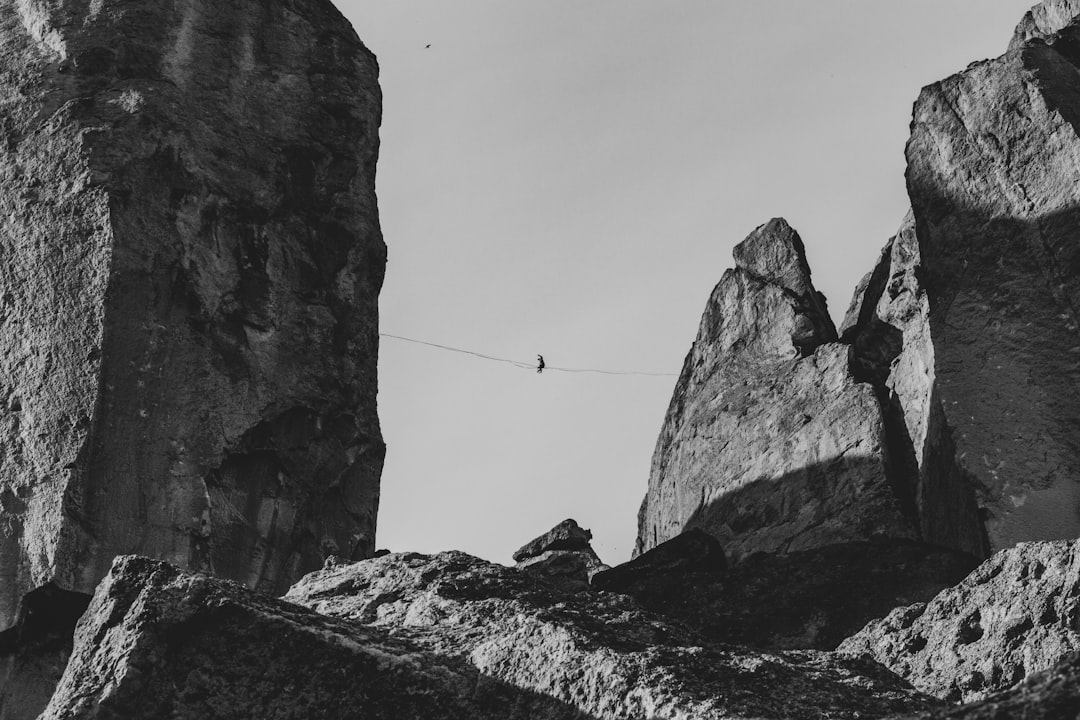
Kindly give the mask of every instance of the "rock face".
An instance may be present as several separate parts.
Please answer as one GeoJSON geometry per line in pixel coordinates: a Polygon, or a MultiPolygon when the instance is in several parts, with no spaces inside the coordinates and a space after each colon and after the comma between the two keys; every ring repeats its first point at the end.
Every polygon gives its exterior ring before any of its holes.
{"type": "Polygon", "coordinates": [[[861,281],[841,328],[842,340],[852,347],[852,370],[857,377],[875,387],[883,412],[893,473],[907,479],[903,484],[917,511],[921,535],[929,543],[960,549],[982,559],[989,554],[988,542],[976,499],[976,486],[956,459],[955,444],[936,390],[936,355],[930,321],[930,303],[921,279],[921,255],[913,217],[909,212],[899,232],[888,242],[875,269],[861,281]]]}
{"type": "MultiPolygon", "coordinates": [[[[919,277],[929,303],[928,324],[933,347],[931,399],[922,412],[931,425],[938,410],[955,443],[956,464],[968,483],[976,486],[992,551],[1022,541],[1080,537],[1080,453],[1075,430],[1080,423],[1080,276],[1075,271],[1080,265],[1080,103],[1076,73],[1080,67],[1080,28],[1071,26],[1046,39],[1037,38],[995,60],[978,63],[959,74],[924,89],[916,103],[907,155],[907,181],[921,257],[919,277]]],[[[1067,3],[1048,3],[1034,9],[1031,18],[1058,18],[1039,32],[1060,26],[1067,3]]]]}
{"type": "Polygon", "coordinates": [[[381,101],[375,60],[328,0],[142,3],[131,0],[1,0],[0,13],[0,302],[0,628],[9,627],[22,594],[47,583],[89,594],[117,553],[138,552],[238,580],[267,591],[281,591],[330,552],[357,558],[371,554],[383,450],[376,412],[377,297],[386,263],[373,190],[381,101]]]}
{"type": "Polygon", "coordinates": [[[636,552],[641,553],[689,528],[700,528],[717,537],[730,557],[736,560],[755,551],[786,552],[881,536],[905,539],[920,538],[907,478],[893,475],[882,412],[872,386],[858,382],[849,369],[849,347],[839,344],[823,298],[813,289],[801,239],[783,220],[774,220],[754,231],[735,251],[737,269],[726,272],[709,299],[697,337],[683,367],[653,457],[648,493],[641,507],[636,552]]]}
{"type": "Polygon", "coordinates": [[[633,558],[627,562],[594,575],[591,579],[592,586],[598,589],[622,591],[642,580],[686,572],[718,573],[727,569],[726,556],[720,543],[708,533],[699,529],[691,529],[633,558]]]}
{"type": "Polygon", "coordinates": [[[1032,39],[1045,39],[1070,25],[1075,17],[1080,14],[1080,0],[1045,0],[1026,13],[1015,30],[1009,49],[1013,50],[1019,48],[1032,39]]]}
{"type": "Polygon", "coordinates": [[[1054,668],[1036,674],[1014,687],[983,700],[955,708],[941,708],[910,716],[910,720],[1004,720],[1015,718],[1026,720],[1075,720],[1080,703],[1080,654],[1075,654],[1058,663],[1054,668]]]}
{"type": "Polygon", "coordinates": [[[1032,673],[1048,669],[1075,651],[1080,651],[1080,541],[1025,543],[993,556],[957,586],[943,591],[929,602],[898,608],[882,620],[874,621],[840,645],[839,651],[870,655],[925,692],[950,700],[977,700],[1015,684],[1032,673]]]}
{"type": "Polygon", "coordinates": [[[531,541],[514,553],[513,557],[516,562],[516,567],[552,584],[568,589],[581,589],[588,587],[590,579],[595,573],[609,569],[596,554],[590,543],[592,536],[591,531],[581,528],[574,519],[566,519],[546,533],[531,541]]]}
{"type": "Polygon", "coordinates": [[[365,624],[415,642],[439,656],[464,660],[500,683],[564,702],[588,718],[760,718],[878,717],[903,707],[925,705],[925,697],[911,693],[872,663],[815,652],[770,653],[730,646],[705,644],[686,628],[641,610],[630,599],[616,593],[590,592],[565,593],[531,579],[526,574],[455,552],[434,555],[400,554],[325,569],[307,576],[289,591],[284,599],[313,608],[324,615],[365,624]]]}
{"type": "Polygon", "coordinates": [[[670,620],[690,627],[704,640],[769,649],[810,649],[831,650],[874,618],[879,618],[899,605],[924,602],[963,579],[977,564],[966,554],[917,543],[892,541],[885,543],[852,543],[781,555],[758,553],[731,568],[707,567],[702,563],[634,565],[667,546],[667,542],[629,562],[593,577],[593,587],[628,594],[643,607],[670,620]]]}

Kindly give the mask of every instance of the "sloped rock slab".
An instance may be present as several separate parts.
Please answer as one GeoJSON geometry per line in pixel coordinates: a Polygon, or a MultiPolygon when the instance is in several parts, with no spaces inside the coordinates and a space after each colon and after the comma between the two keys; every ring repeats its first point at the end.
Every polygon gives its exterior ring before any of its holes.
{"type": "Polygon", "coordinates": [[[725,571],[677,567],[635,572],[616,585],[601,584],[611,571],[594,576],[593,587],[607,588],[630,595],[644,608],[691,627],[709,641],[743,644],[764,649],[832,649],[871,620],[899,606],[929,600],[941,591],[961,581],[978,563],[966,554],[921,544],[898,542],[883,543],[856,543],[832,546],[785,555],[755,554],[725,571]]]}
{"type": "Polygon", "coordinates": [[[946,589],[927,603],[898,608],[883,619],[872,622],[838,647],[840,651],[872,656],[928,694],[952,700],[974,701],[1009,687],[1032,674],[1049,668],[1080,648],[1080,541],[1024,543],[991,557],[954,588],[946,589]]]}
{"type": "Polygon", "coordinates": [[[716,573],[727,569],[727,560],[720,542],[707,533],[699,529],[693,529],[679,535],[624,563],[594,575],[590,583],[595,589],[622,591],[636,584],[638,580],[645,581],[651,578],[682,572],[697,572],[716,573]]]}
{"type": "Polygon", "coordinates": [[[521,572],[453,551],[436,555],[396,554],[357,563],[330,567],[305,577],[290,590],[285,599],[313,608],[323,614],[385,630],[444,657],[464,660],[500,682],[565,702],[593,718],[763,718],[878,717],[930,702],[875,664],[818,651],[770,653],[732,646],[700,643],[692,631],[640,609],[630,598],[612,593],[564,593],[536,581],[521,572]]]}

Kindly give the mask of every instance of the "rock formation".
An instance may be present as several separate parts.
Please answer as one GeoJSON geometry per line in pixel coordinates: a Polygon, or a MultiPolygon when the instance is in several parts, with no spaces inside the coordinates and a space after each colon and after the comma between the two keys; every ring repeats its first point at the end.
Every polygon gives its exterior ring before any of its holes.
{"type": "Polygon", "coordinates": [[[582,589],[588,586],[591,576],[609,568],[600,559],[591,546],[592,531],[581,528],[574,519],[568,519],[528,543],[513,554],[517,567],[545,581],[567,589],[582,589]]]}
{"type": "Polygon", "coordinates": [[[1015,29],[1013,38],[1009,46],[1009,50],[1014,50],[1021,47],[1032,39],[1045,39],[1070,25],[1075,17],[1080,14],[1080,0],[1044,0],[1027,12],[1015,29]]]}
{"type": "Polygon", "coordinates": [[[839,344],[822,296],[813,288],[801,238],[779,218],[759,228],[734,250],[737,269],[727,271],[712,293],[677,385],[654,453],[647,494],[641,508],[636,553],[647,550],[689,528],[702,528],[718,538],[729,556],[737,560],[755,551],[786,552],[881,537],[918,540],[920,535],[907,477],[899,476],[891,462],[883,415],[872,386],[857,381],[849,368],[849,347],[839,344]]]}
{"type": "Polygon", "coordinates": [[[386,263],[373,190],[381,104],[375,60],[328,0],[140,3],[127,0],[1,0],[0,22],[0,270],[0,629],[10,626],[22,595],[45,584],[89,594],[118,553],[137,552],[228,577],[266,591],[281,591],[330,552],[357,558],[371,554],[383,451],[376,410],[377,297],[386,263]]]}
{"type": "Polygon", "coordinates": [[[970,516],[964,486],[974,488],[991,550],[1023,542],[1080,536],[1080,450],[1073,436],[1080,419],[1080,316],[1080,280],[1074,270],[1080,261],[1080,97],[1077,93],[1080,29],[1066,26],[1075,4],[1050,1],[1033,9],[1018,29],[1014,49],[997,59],[973,64],[966,71],[924,89],[916,103],[908,152],[907,182],[913,212],[856,303],[845,338],[880,358],[876,365],[913,441],[920,474],[917,500],[926,519],[970,516]],[[889,359],[889,344],[874,337],[875,326],[903,337],[902,347],[889,359]]]}
{"type": "MultiPolygon", "coordinates": [[[[780,555],[757,553],[730,569],[703,559],[657,563],[651,556],[688,534],[684,534],[592,579],[592,587],[627,594],[645,609],[692,628],[702,639],[766,649],[810,649],[831,650],[871,620],[882,617],[897,606],[926,601],[963,579],[977,564],[964,553],[911,542],[851,543],[780,555]]],[[[703,531],[690,531],[710,540],[703,531]]]]}
{"type": "Polygon", "coordinates": [[[1015,684],[1033,673],[1048,669],[1080,648],[1080,541],[1027,542],[993,556],[959,584],[940,593],[929,602],[897,608],[885,618],[871,623],[840,645],[839,651],[872,656],[925,692],[949,700],[974,701],[1015,684]]]}

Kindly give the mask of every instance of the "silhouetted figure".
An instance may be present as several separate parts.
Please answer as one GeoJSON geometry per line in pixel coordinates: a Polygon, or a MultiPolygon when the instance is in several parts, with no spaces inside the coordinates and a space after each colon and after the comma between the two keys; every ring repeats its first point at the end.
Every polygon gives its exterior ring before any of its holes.
{"type": "Polygon", "coordinates": [[[543,371],[546,366],[544,359],[542,355],[537,355],[538,361],[537,369],[536,371],[538,374],[543,372],[543,371]]]}

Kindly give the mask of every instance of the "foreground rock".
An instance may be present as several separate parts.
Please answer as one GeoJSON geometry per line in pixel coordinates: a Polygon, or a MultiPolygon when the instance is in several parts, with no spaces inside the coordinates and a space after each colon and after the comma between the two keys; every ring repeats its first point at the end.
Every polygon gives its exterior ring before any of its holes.
{"type": "Polygon", "coordinates": [[[502,683],[565,702],[590,718],[758,718],[879,717],[890,712],[910,712],[928,700],[911,692],[875,664],[816,652],[770,653],[723,645],[701,645],[693,632],[639,609],[629,598],[613,593],[564,593],[529,578],[526,574],[455,552],[434,555],[400,554],[325,569],[308,576],[291,589],[285,598],[329,616],[381,628],[446,658],[462,659],[502,683]]]}
{"type": "Polygon", "coordinates": [[[373,192],[381,104],[376,61],[328,0],[146,3],[1,0],[0,10],[0,233],[0,438],[0,629],[10,627],[23,594],[46,583],[89,594],[117,553],[138,552],[225,576],[267,591],[282,591],[331,552],[357,558],[371,554],[383,447],[376,412],[377,297],[386,261],[373,192]]]}
{"type": "Polygon", "coordinates": [[[567,519],[557,525],[549,531],[528,543],[513,554],[516,567],[552,584],[568,589],[582,589],[588,586],[591,576],[608,568],[595,553],[590,543],[592,536],[591,531],[581,528],[574,519],[567,519]]]}
{"type": "Polygon", "coordinates": [[[1075,720],[1080,706],[1080,653],[1065,659],[1050,669],[1036,674],[1013,688],[993,695],[984,700],[955,708],[941,708],[910,716],[907,720],[1011,720],[1016,717],[1025,720],[1075,720]]]}
{"type": "Polygon", "coordinates": [[[973,64],[963,72],[924,89],[916,103],[907,153],[907,182],[921,257],[920,278],[929,304],[928,325],[933,347],[930,414],[939,411],[955,442],[955,459],[963,475],[976,487],[992,551],[1024,541],[1080,537],[1080,457],[1075,438],[1080,419],[1080,276],[1075,271],[1080,262],[1080,86],[1078,82],[1080,31],[1074,24],[1049,37],[1072,11],[1071,3],[1053,2],[1037,7],[1031,15],[1039,26],[1033,39],[997,59],[973,64]]]}
{"type": "Polygon", "coordinates": [[[769,649],[812,649],[831,650],[874,618],[880,618],[897,606],[926,601],[963,579],[978,563],[969,555],[921,544],[893,541],[886,543],[858,543],[838,545],[783,555],[757,554],[728,569],[671,563],[665,566],[638,567],[633,564],[664,548],[665,544],[594,578],[592,586],[631,595],[643,608],[690,627],[703,639],[769,649]]]}
{"type": "Polygon", "coordinates": [[[1025,543],[995,555],[954,588],[947,589],[927,603],[898,608],[882,620],[874,621],[839,646],[840,651],[869,655],[929,694],[951,700],[976,700],[1009,687],[1036,672],[1048,669],[1080,648],[1080,541],[1025,543]]]}
{"type": "Polygon", "coordinates": [[[727,271],[711,295],[695,341],[676,386],[653,457],[648,492],[640,510],[636,553],[641,553],[689,528],[700,528],[715,536],[734,561],[756,551],[787,552],[879,537],[918,539],[920,535],[906,480],[892,474],[883,415],[872,386],[858,382],[849,369],[849,348],[836,343],[836,333],[822,298],[813,287],[801,239],[783,220],[774,220],[756,230],[735,249],[736,269],[727,271]]]}
{"type": "Polygon", "coordinates": [[[306,718],[331,720],[350,717],[378,718],[383,720],[581,718],[574,710],[548,698],[524,692],[485,677],[465,662],[427,652],[406,640],[388,637],[387,632],[336,620],[207,576],[185,574],[173,566],[142,558],[120,558],[98,589],[77,631],[74,654],[42,720],[204,718],[222,720],[306,718]]]}

